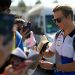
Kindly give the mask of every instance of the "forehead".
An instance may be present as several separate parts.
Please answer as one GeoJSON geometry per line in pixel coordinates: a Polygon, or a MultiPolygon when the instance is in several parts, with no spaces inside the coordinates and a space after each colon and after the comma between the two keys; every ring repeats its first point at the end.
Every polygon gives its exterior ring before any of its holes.
{"type": "Polygon", "coordinates": [[[61,10],[59,11],[54,12],[54,18],[57,18],[63,16],[63,14],[61,10]]]}

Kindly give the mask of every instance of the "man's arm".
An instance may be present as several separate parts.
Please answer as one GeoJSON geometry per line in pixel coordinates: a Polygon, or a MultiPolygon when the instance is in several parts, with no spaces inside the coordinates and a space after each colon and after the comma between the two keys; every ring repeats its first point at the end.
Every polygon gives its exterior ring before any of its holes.
{"type": "Polygon", "coordinates": [[[70,72],[75,71],[75,60],[74,62],[66,64],[57,64],[56,66],[57,70],[65,72],[70,72]]]}
{"type": "MultiPolygon", "coordinates": [[[[74,62],[66,64],[56,64],[56,70],[59,71],[66,72],[70,72],[74,71],[75,73],[75,60],[74,62]]],[[[50,62],[46,61],[40,61],[40,63],[39,63],[41,67],[48,70],[52,69],[54,64],[50,62]]]]}

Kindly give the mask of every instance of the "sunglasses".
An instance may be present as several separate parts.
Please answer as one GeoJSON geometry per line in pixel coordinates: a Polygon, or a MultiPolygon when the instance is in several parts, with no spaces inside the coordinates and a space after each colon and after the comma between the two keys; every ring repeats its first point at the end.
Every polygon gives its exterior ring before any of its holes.
{"type": "Polygon", "coordinates": [[[55,23],[58,22],[56,23],[61,23],[65,17],[63,15],[62,17],[56,19],[52,19],[55,23]]]}

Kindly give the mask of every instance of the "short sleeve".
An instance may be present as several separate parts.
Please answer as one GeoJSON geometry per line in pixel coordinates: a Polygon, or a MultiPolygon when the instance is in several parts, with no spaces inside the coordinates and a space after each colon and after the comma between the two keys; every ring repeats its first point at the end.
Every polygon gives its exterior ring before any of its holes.
{"type": "Polygon", "coordinates": [[[75,52],[74,50],[74,55],[73,59],[75,62],[75,52]]]}
{"type": "Polygon", "coordinates": [[[17,31],[16,32],[16,47],[18,47],[22,49],[23,50],[24,50],[23,47],[22,35],[17,31]]]}
{"type": "Polygon", "coordinates": [[[75,36],[74,34],[73,42],[74,54],[73,60],[75,61],[75,36]]]}

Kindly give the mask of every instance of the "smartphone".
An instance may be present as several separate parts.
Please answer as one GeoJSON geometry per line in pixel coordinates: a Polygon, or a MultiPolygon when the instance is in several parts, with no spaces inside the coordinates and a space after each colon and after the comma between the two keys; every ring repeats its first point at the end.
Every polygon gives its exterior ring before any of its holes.
{"type": "Polygon", "coordinates": [[[31,29],[31,22],[27,22],[27,28],[31,29]]]}
{"type": "Polygon", "coordinates": [[[44,52],[47,48],[49,42],[46,42],[43,46],[40,52],[41,55],[43,51],[44,52]]]}
{"type": "Polygon", "coordinates": [[[23,31],[26,31],[27,29],[31,30],[31,22],[25,22],[25,25],[23,27],[23,31]]]}

